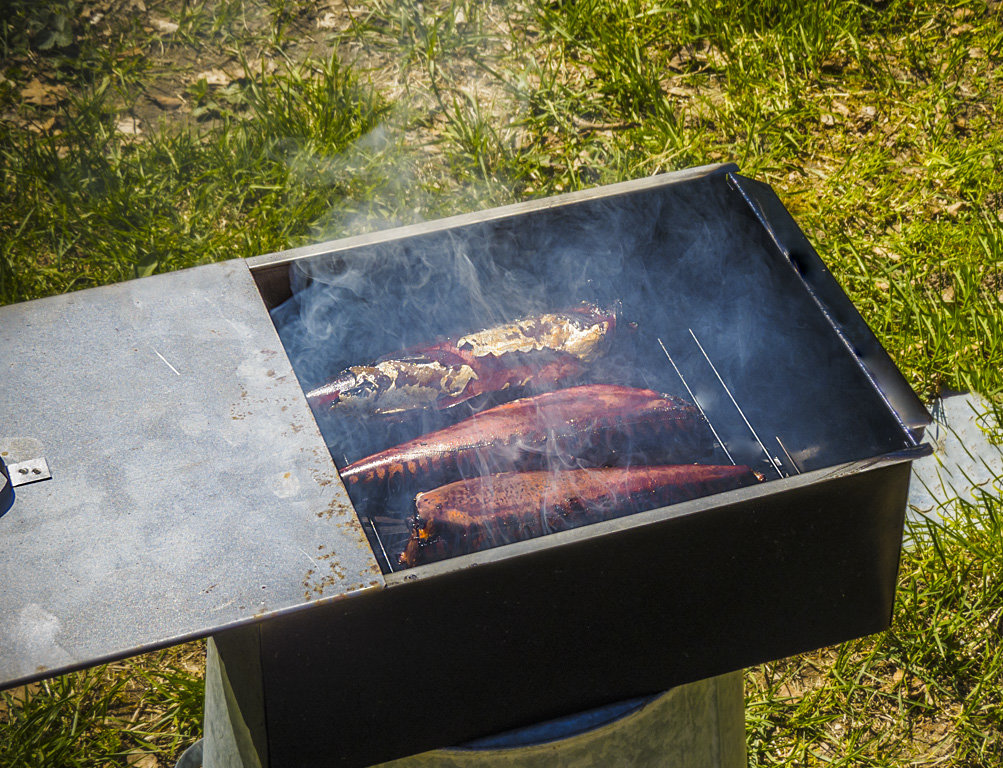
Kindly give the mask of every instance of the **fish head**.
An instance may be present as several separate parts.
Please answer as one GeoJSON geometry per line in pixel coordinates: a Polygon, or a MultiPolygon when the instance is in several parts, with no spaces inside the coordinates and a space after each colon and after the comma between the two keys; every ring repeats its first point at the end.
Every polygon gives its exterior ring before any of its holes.
{"type": "Polygon", "coordinates": [[[375,368],[353,367],[346,370],[333,379],[307,393],[307,399],[314,408],[337,408],[371,405],[378,397],[381,387],[379,379],[381,375],[375,368]]]}

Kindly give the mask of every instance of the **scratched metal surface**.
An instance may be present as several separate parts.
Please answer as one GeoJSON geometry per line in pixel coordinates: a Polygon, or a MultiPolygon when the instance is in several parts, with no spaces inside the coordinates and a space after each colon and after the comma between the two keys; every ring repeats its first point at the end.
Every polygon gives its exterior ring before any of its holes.
{"type": "Polygon", "coordinates": [[[10,463],[44,454],[53,478],[15,488],[15,502],[0,518],[0,687],[156,647],[385,583],[244,261],[234,261],[0,308],[0,451],[10,463]]]}

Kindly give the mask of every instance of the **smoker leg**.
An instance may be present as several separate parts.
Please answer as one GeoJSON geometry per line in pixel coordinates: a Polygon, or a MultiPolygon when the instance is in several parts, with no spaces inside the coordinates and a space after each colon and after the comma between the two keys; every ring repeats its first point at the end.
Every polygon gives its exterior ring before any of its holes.
{"type": "Polygon", "coordinates": [[[207,650],[203,754],[203,768],[264,768],[268,767],[258,633],[256,628],[231,631],[209,639],[207,650]]]}
{"type": "Polygon", "coordinates": [[[491,750],[436,750],[381,764],[377,768],[735,768],[747,766],[742,671],[737,671],[720,676],[673,688],[639,710],[612,723],[563,740],[525,747],[491,750]]]}

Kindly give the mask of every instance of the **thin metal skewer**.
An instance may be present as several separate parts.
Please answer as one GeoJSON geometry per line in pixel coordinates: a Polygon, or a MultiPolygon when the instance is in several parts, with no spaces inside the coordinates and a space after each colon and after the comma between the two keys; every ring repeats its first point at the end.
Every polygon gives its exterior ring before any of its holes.
{"type": "Polygon", "coordinates": [[[766,448],[764,444],[747,418],[721,376],[692,330],[688,329],[691,336],[713,372],[724,390],[766,456],[769,462],[777,472],[779,477],[784,477],[774,458],[766,448]]]}
{"type": "Polygon", "coordinates": [[[794,467],[798,474],[802,474],[802,471],[798,465],[784,445],[779,436],[775,436],[775,438],[778,443],[791,464],[794,467]]]}
{"type": "Polygon", "coordinates": [[[393,564],[392,564],[382,541],[382,538],[374,522],[370,517],[369,521],[373,531],[381,550],[390,572],[394,572],[393,564]]]}
{"type": "Polygon", "coordinates": [[[736,465],[735,461],[726,447],[723,441],[706,415],[700,404],[683,376],[681,372],[672,359],[661,339],[656,337],[659,344],[670,363],[686,389],[691,399],[698,409],[711,430],[715,438],[732,464],[736,465]]]}

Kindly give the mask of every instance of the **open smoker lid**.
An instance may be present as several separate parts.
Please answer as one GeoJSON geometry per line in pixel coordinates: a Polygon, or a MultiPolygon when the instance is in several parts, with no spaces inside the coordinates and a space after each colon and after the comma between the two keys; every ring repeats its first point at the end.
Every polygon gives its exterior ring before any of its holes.
{"type": "Polygon", "coordinates": [[[913,447],[926,421],[926,412],[768,187],[725,172],[735,167],[713,167],[686,171],[242,261],[228,262],[0,308],[0,368],[5,376],[0,398],[0,455],[8,462],[45,458],[53,479],[17,487],[13,503],[0,518],[0,616],[0,683],[3,687],[201,636],[387,585],[267,312],[288,288],[288,265],[295,260],[533,214],[541,216],[585,202],[677,185],[684,196],[687,183],[730,185],[731,204],[747,220],[751,208],[763,235],[777,247],[762,257],[788,259],[802,277],[802,288],[846,347],[851,366],[859,366],[893,429],[889,446],[913,447]]]}

